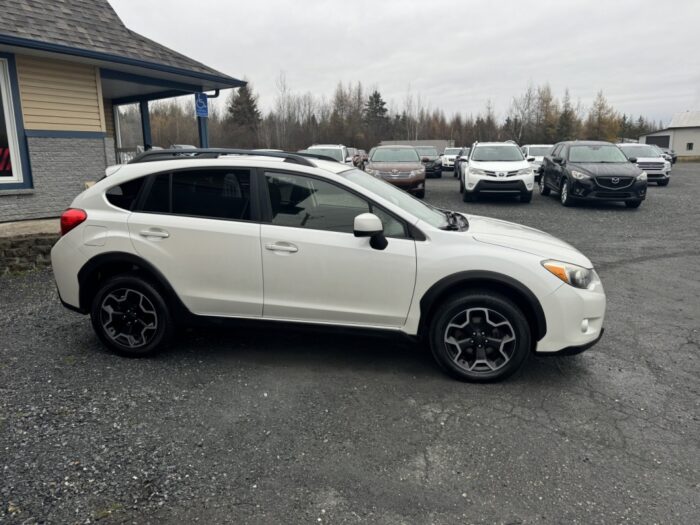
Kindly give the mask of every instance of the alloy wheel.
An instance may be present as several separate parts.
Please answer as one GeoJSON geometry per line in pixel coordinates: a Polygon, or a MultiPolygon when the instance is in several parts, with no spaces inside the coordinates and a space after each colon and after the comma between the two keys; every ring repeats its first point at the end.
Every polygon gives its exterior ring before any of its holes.
{"type": "Polygon", "coordinates": [[[100,306],[100,322],[104,332],[112,341],[127,348],[134,349],[147,345],[156,335],[158,327],[158,315],[152,302],[146,295],[139,291],[129,288],[122,288],[109,292],[103,299],[100,306]]]}
{"type": "Polygon", "coordinates": [[[448,323],[444,333],[444,342],[449,356],[457,366],[471,373],[490,373],[502,368],[512,359],[517,347],[516,334],[512,325],[505,316],[490,308],[470,308],[457,313],[448,323]]]}
{"type": "Polygon", "coordinates": [[[562,204],[566,204],[568,200],[568,183],[564,182],[562,186],[560,196],[561,202],[562,204]]]}

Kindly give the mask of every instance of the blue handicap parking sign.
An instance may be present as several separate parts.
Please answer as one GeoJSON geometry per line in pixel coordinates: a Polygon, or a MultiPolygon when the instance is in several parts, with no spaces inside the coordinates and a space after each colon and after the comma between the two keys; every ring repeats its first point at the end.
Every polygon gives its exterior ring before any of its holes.
{"type": "Polygon", "coordinates": [[[206,94],[198,91],[195,95],[195,106],[196,116],[206,118],[208,117],[208,99],[206,94]]]}

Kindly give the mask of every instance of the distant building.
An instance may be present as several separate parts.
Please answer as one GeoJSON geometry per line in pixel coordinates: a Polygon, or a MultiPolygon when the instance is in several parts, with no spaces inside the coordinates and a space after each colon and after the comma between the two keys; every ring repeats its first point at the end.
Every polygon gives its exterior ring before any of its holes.
{"type": "Polygon", "coordinates": [[[688,111],[675,114],[667,128],[644,135],[640,136],[639,141],[641,143],[653,144],[663,148],[669,148],[675,151],[679,157],[700,157],[700,111],[688,111]]]}
{"type": "Polygon", "coordinates": [[[451,147],[455,146],[454,140],[392,140],[390,141],[381,141],[379,145],[381,146],[392,145],[400,145],[421,146],[431,146],[435,147],[438,153],[443,153],[445,148],[451,147]]]}

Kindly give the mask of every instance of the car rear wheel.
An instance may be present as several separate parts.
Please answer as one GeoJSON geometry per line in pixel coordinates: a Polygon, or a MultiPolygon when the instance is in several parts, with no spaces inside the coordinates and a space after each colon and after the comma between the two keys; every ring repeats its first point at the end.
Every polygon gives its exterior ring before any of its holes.
{"type": "Polygon", "coordinates": [[[91,319],[93,328],[100,339],[107,347],[116,353],[129,357],[141,357],[150,355],[166,345],[172,335],[173,325],[168,307],[160,292],[147,281],[138,277],[126,276],[117,276],[105,281],[95,295],[91,309],[91,319]]]}
{"type": "Polygon", "coordinates": [[[625,201],[625,203],[626,207],[634,209],[639,208],[642,202],[641,200],[637,200],[633,201],[625,201]]]}
{"type": "Polygon", "coordinates": [[[569,182],[567,179],[563,179],[562,181],[560,193],[560,201],[563,206],[568,207],[573,206],[573,201],[569,194],[569,182]]]}
{"type": "Polygon", "coordinates": [[[515,373],[523,364],[529,354],[531,342],[531,334],[529,325],[524,314],[517,306],[504,296],[488,291],[475,290],[458,294],[452,297],[439,307],[432,318],[429,339],[433,356],[442,369],[454,378],[465,381],[482,382],[501,380],[515,373]]]}
{"type": "Polygon", "coordinates": [[[414,193],[414,196],[418,198],[419,199],[423,199],[425,196],[425,190],[423,189],[424,190],[420,190],[414,193]]]}
{"type": "Polygon", "coordinates": [[[540,195],[545,196],[549,196],[551,192],[550,188],[546,186],[544,182],[544,178],[541,176],[538,182],[538,186],[540,195]]]}

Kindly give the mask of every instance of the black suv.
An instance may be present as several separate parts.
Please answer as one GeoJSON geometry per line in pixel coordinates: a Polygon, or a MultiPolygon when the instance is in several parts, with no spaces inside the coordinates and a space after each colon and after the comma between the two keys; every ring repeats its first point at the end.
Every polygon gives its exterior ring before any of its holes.
{"type": "Polygon", "coordinates": [[[425,172],[426,178],[442,178],[442,167],[441,160],[435,147],[429,146],[416,146],[415,148],[421,158],[421,161],[425,167],[425,172]]]}
{"type": "Polygon", "coordinates": [[[561,203],[565,206],[572,206],[577,200],[622,201],[628,208],[637,208],[646,197],[647,185],[647,174],[633,163],[634,159],[627,159],[620,149],[612,143],[599,141],[569,141],[556,144],[551,154],[544,157],[539,185],[540,195],[547,196],[552,190],[559,193],[561,203]]]}

